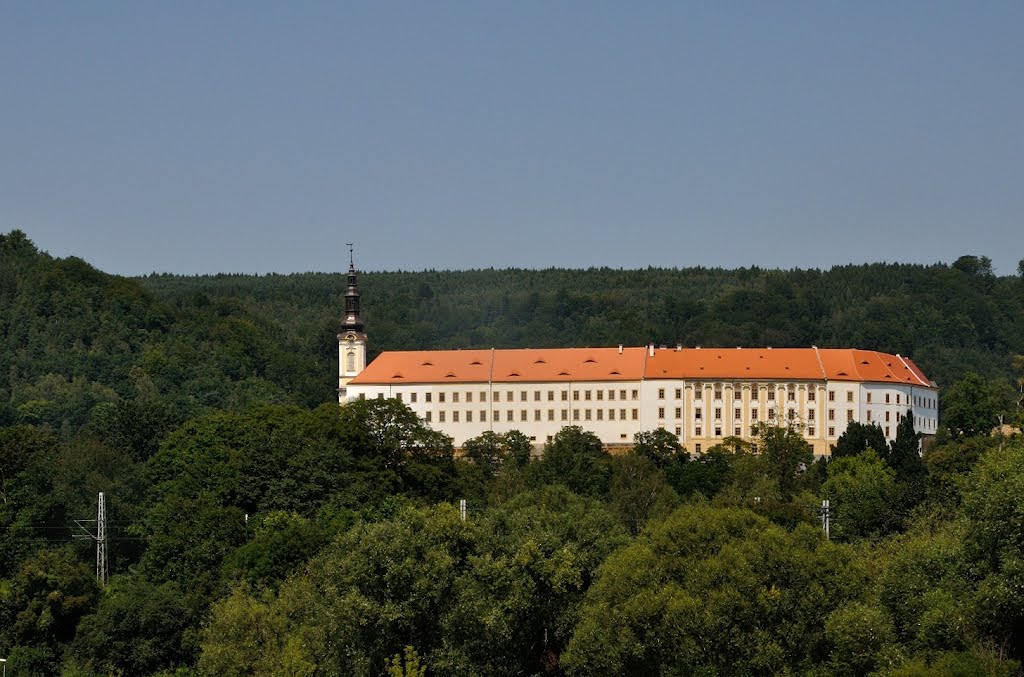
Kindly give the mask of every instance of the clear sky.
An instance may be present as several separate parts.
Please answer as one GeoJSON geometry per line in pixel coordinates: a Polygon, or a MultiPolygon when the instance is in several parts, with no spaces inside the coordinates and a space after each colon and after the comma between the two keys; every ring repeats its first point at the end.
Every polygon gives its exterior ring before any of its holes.
{"type": "Polygon", "coordinates": [[[346,242],[356,242],[357,266],[367,270],[500,267],[693,266],[827,267],[853,261],[950,262],[965,252],[990,256],[999,274],[1013,274],[1024,253],[1024,1],[1006,2],[581,2],[517,0],[513,2],[0,2],[0,232],[20,228],[52,255],[77,255],[112,273],[328,272],[347,267],[346,242]]]}

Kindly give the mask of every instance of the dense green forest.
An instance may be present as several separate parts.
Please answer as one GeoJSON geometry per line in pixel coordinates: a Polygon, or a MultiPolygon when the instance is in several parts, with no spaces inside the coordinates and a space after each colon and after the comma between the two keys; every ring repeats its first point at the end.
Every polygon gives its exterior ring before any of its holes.
{"type": "MultiPolygon", "coordinates": [[[[851,347],[873,349],[910,356],[941,386],[951,385],[970,370],[990,377],[1011,375],[1011,356],[1024,352],[1024,276],[995,277],[987,258],[967,255],[950,265],[875,264],[837,267],[830,270],[705,269],[591,270],[489,270],[365,273],[358,276],[371,350],[598,346],[662,344],[696,346],[851,347]]],[[[204,299],[243,301],[251,312],[286,327],[290,337],[323,362],[334,358],[345,275],[309,273],[290,275],[147,276],[138,280],[158,297],[180,308],[204,299]]],[[[323,388],[333,388],[332,373],[326,373],[323,388]]]]}
{"type": "Polygon", "coordinates": [[[942,386],[942,428],[922,458],[909,415],[889,445],[876,427],[852,424],[828,460],[814,459],[798,431],[762,426],[756,448],[735,437],[693,459],[664,430],[640,433],[631,453],[610,457],[592,433],[565,427],[536,457],[523,434],[482,435],[455,456],[450,439],[426,426],[397,400],[335,404],[336,340],[343,276],[323,275],[122,278],[101,273],[79,259],[54,259],[17,231],[0,236],[0,651],[10,675],[893,675],[1016,675],[1024,653],[1024,439],[993,428],[1022,422],[1024,278],[995,276],[984,257],[965,256],[949,266],[868,265],[823,271],[717,270],[482,271],[366,274],[359,277],[374,349],[639,343],[859,346],[909,354],[942,386]],[[105,586],[96,582],[94,542],[72,539],[76,520],[95,518],[98,491],[107,496],[111,578],[105,586]],[[820,505],[830,500],[830,539],[823,533],[820,505]]]}

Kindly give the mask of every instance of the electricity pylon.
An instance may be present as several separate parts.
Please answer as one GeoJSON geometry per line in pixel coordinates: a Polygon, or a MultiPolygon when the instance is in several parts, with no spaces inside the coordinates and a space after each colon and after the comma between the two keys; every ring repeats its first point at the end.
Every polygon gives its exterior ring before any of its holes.
{"type": "Polygon", "coordinates": [[[89,538],[96,541],[96,577],[101,586],[106,586],[108,579],[107,523],[104,493],[99,491],[98,502],[98,508],[95,534],[84,525],[94,520],[75,520],[77,526],[83,530],[85,534],[75,534],[74,538],[89,538]]]}

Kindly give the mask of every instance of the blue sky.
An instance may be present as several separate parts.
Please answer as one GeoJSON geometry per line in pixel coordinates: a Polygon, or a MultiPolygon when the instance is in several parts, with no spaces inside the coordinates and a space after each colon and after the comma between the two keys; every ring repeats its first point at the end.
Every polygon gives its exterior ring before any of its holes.
{"type": "Polygon", "coordinates": [[[1024,240],[1024,2],[703,2],[54,3],[0,2],[0,232],[18,227],[54,256],[78,255],[107,271],[121,274],[328,271],[346,267],[345,242],[356,242],[358,267],[370,270],[501,267],[686,266],[822,267],[872,261],[949,262],[965,252],[990,256],[1001,274],[1015,273],[1024,240]]]}

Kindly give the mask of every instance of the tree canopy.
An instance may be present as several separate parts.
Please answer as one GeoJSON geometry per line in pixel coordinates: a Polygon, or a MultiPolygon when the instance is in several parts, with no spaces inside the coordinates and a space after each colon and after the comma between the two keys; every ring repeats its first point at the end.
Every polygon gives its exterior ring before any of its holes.
{"type": "Polygon", "coordinates": [[[1019,278],[997,277],[984,256],[967,255],[950,265],[881,264],[806,271],[740,270],[435,271],[359,275],[375,349],[647,343],[858,346],[909,354],[943,386],[939,433],[921,443],[912,409],[902,413],[891,445],[876,426],[850,425],[831,458],[814,460],[798,426],[762,426],[750,441],[731,436],[691,459],[668,430],[645,431],[613,455],[586,429],[567,426],[542,446],[517,431],[481,434],[459,450],[396,399],[336,403],[336,335],[344,276],[322,274],[115,277],[74,258],[55,260],[15,230],[0,237],[0,651],[11,675],[479,675],[601,674],[1014,675],[1024,654],[1024,529],[1019,498],[1024,490],[1024,441],[1019,437],[1024,288],[1019,278]],[[110,581],[97,583],[94,526],[99,491],[107,498],[110,581]],[[831,501],[831,541],[822,532],[821,501],[831,501]]]}

